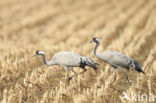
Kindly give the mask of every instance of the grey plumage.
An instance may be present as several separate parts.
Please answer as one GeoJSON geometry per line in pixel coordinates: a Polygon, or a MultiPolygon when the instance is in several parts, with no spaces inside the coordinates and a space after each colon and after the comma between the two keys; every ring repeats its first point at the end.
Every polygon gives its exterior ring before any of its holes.
{"type": "Polygon", "coordinates": [[[104,52],[100,53],[98,53],[96,52],[98,45],[99,47],[100,41],[99,39],[95,37],[94,39],[93,37],[93,42],[97,43],[96,44],[94,51],[95,56],[101,60],[109,64],[113,67],[114,71],[114,78],[116,81],[116,69],[118,68],[122,70],[122,71],[125,75],[128,82],[129,82],[129,80],[127,74],[125,73],[123,68],[130,69],[134,69],[139,72],[141,72],[145,74],[145,73],[141,68],[138,62],[135,60],[131,58],[130,58],[127,56],[118,52],[114,51],[108,51],[108,50],[104,52]]]}
{"type": "Polygon", "coordinates": [[[97,67],[96,69],[96,63],[94,61],[87,57],[78,55],[78,54],[71,52],[63,51],[65,52],[59,52],[55,54],[54,55],[50,61],[47,61],[45,55],[46,54],[42,51],[36,51],[36,54],[34,55],[41,55],[43,59],[43,61],[46,65],[51,66],[55,65],[59,65],[63,67],[65,68],[63,69],[65,69],[68,80],[68,84],[71,78],[80,74],[86,72],[85,66],[88,66],[92,68],[96,71],[97,67]],[[69,70],[73,67],[79,67],[83,69],[83,71],[79,73],[69,77],[68,72],[69,74],[69,70]]]}

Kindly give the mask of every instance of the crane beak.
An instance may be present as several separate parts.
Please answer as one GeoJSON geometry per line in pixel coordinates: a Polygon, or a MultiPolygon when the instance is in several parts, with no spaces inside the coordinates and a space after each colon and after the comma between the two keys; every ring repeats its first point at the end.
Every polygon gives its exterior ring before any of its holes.
{"type": "Polygon", "coordinates": [[[36,54],[31,57],[38,56],[36,54]]]}
{"type": "Polygon", "coordinates": [[[92,41],[94,40],[90,40],[90,43],[94,42],[92,41]]]}

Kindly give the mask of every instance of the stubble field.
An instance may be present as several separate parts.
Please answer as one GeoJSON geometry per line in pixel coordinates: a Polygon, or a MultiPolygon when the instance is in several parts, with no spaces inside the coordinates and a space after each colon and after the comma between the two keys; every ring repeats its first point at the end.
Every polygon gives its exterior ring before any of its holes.
{"type": "MultiPolygon", "coordinates": [[[[153,94],[156,96],[156,0],[78,0],[13,0],[0,0],[0,54],[1,52],[0,61],[0,102],[3,103],[131,103],[136,101],[122,99],[124,90],[130,97],[132,92],[136,94],[153,94]],[[59,66],[47,67],[43,62],[40,56],[36,57],[31,57],[37,50],[42,50],[46,52],[47,61],[48,59],[49,61],[53,54],[60,51],[72,51],[91,58],[99,63],[97,75],[91,68],[87,68],[87,72],[77,77],[72,78],[70,85],[68,86],[65,79],[65,72],[63,68],[59,66]],[[131,82],[129,85],[121,71],[117,69],[117,79],[115,83],[113,76],[113,69],[107,64],[99,60],[94,56],[93,51],[95,45],[88,42],[94,37],[98,37],[101,41],[100,47],[98,48],[98,52],[106,50],[114,50],[125,54],[137,60],[140,64],[142,68],[146,73],[146,76],[135,71],[126,71],[131,82]]],[[[70,71],[70,75],[77,73],[82,70],[78,68],[75,68],[70,71]]],[[[149,99],[149,97],[147,101],[141,101],[147,103],[149,99]]]]}

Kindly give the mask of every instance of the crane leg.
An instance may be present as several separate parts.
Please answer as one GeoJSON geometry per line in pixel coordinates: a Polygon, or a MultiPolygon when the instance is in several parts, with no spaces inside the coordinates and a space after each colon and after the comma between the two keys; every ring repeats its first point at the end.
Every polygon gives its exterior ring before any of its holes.
{"type": "Polygon", "coordinates": [[[114,73],[114,79],[116,82],[116,68],[113,67],[114,73]]]}
{"type": "Polygon", "coordinates": [[[69,77],[68,76],[68,81],[70,81],[72,77],[74,77],[87,71],[84,67],[83,70],[83,71],[77,74],[73,75],[69,77]]]}
{"type": "Polygon", "coordinates": [[[124,74],[129,84],[129,80],[128,77],[126,73],[122,67],[119,67],[124,74]]]}
{"type": "Polygon", "coordinates": [[[69,77],[69,67],[64,67],[66,72],[66,78],[68,81],[68,86],[70,82],[69,77]]]}

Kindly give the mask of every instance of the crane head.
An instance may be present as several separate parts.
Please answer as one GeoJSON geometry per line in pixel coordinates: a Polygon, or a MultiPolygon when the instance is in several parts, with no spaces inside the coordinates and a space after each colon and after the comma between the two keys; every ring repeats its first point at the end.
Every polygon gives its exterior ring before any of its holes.
{"type": "Polygon", "coordinates": [[[37,52],[36,50],[36,55],[45,55],[44,51],[38,50],[37,52]]]}
{"type": "Polygon", "coordinates": [[[96,43],[100,43],[100,40],[96,37],[94,37],[92,41],[96,43]]]}
{"type": "Polygon", "coordinates": [[[45,55],[44,51],[39,50],[35,52],[37,53],[34,55],[33,56],[33,57],[39,55],[45,55]]]}

